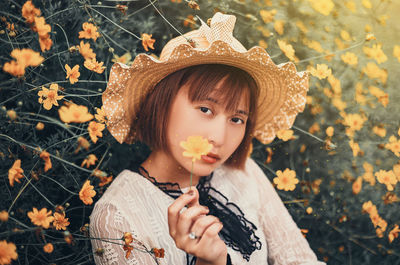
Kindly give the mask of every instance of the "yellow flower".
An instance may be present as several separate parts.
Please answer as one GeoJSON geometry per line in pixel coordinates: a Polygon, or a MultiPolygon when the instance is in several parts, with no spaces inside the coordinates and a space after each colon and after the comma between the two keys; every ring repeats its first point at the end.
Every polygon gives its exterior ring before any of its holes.
{"type": "Polygon", "coordinates": [[[67,64],[65,64],[65,68],[67,72],[66,80],[67,79],[69,78],[71,84],[73,84],[77,82],[80,75],[79,69],[79,65],[76,65],[71,69],[69,65],[67,64]]]}
{"type": "Polygon", "coordinates": [[[26,1],[22,7],[22,15],[26,20],[30,24],[34,22],[34,18],[41,15],[41,11],[33,5],[32,1],[26,1]]]}
{"type": "Polygon", "coordinates": [[[376,126],[373,127],[373,132],[379,136],[383,138],[384,137],[386,136],[386,129],[382,127],[376,126]]]}
{"type": "Polygon", "coordinates": [[[351,41],[351,35],[345,30],[341,30],[340,34],[341,38],[345,41],[351,41]]]}
{"type": "Polygon", "coordinates": [[[94,24],[86,22],[82,24],[83,30],[84,31],[80,31],[79,34],[79,38],[92,39],[95,41],[100,35],[98,31],[97,33],[97,28],[94,24]]]}
{"type": "Polygon", "coordinates": [[[374,63],[373,62],[369,62],[366,67],[365,66],[362,70],[368,77],[372,79],[379,78],[382,83],[385,84],[387,80],[388,75],[387,71],[380,68],[374,63]]]}
{"type": "Polygon", "coordinates": [[[286,43],[286,41],[282,40],[277,40],[278,45],[279,47],[288,58],[292,61],[298,61],[298,59],[295,55],[295,51],[292,46],[292,45],[286,43]]]}
{"type": "Polygon", "coordinates": [[[35,129],[39,131],[44,129],[44,124],[42,122],[38,122],[35,128],[37,128],[35,129]]]}
{"type": "Polygon", "coordinates": [[[2,240],[1,242],[0,240],[0,264],[11,264],[12,260],[17,260],[18,256],[17,251],[16,253],[16,248],[15,244],[11,242],[9,244],[6,240],[2,240]]]}
{"type": "Polygon", "coordinates": [[[44,60],[44,59],[40,54],[39,52],[36,52],[31,49],[23,48],[25,49],[14,49],[11,53],[10,55],[17,60],[17,63],[24,66],[24,67],[33,66],[37,66],[41,64],[44,60]]]}
{"type": "Polygon", "coordinates": [[[75,149],[74,154],[78,153],[81,148],[82,147],[88,151],[90,146],[90,145],[89,141],[84,138],[85,137],[79,136],[77,142],[78,142],[78,146],[76,150],[75,149]]]}
{"type": "MultiPolygon", "coordinates": [[[[374,34],[370,33],[368,33],[366,36],[365,40],[367,41],[376,40],[376,36],[375,38],[374,34]]],[[[367,27],[368,26],[370,25],[366,25],[366,28],[367,33],[368,32],[371,30],[368,28],[367,27]]]]}
{"type": "Polygon", "coordinates": [[[86,157],[88,158],[85,158],[81,164],[81,167],[86,166],[88,168],[93,165],[95,165],[95,163],[98,159],[94,154],[90,154],[86,157]]]}
{"type": "Polygon", "coordinates": [[[333,0],[309,0],[310,3],[313,9],[322,14],[326,16],[328,16],[333,9],[334,7],[334,3],[331,1],[333,0]]]}
{"type": "Polygon", "coordinates": [[[349,144],[353,152],[353,156],[356,157],[361,150],[357,142],[356,144],[352,139],[351,141],[350,139],[349,144]]]}
{"type": "Polygon", "coordinates": [[[396,57],[399,62],[400,62],[400,45],[394,45],[393,50],[393,56],[396,57]]]}
{"type": "Polygon", "coordinates": [[[345,54],[341,55],[341,59],[344,60],[342,61],[350,65],[354,65],[358,64],[358,58],[355,54],[350,52],[346,52],[345,54]]]}
{"type": "Polygon", "coordinates": [[[312,207],[307,207],[306,212],[308,213],[306,214],[311,214],[313,211],[312,207]]]}
{"type": "Polygon", "coordinates": [[[276,32],[280,35],[282,35],[284,32],[284,21],[282,20],[276,20],[274,24],[274,28],[276,32]]]}
{"type": "Polygon", "coordinates": [[[9,221],[8,220],[9,215],[7,211],[3,210],[4,211],[0,211],[0,221],[5,222],[9,221]]]}
{"type": "Polygon", "coordinates": [[[277,177],[274,178],[273,181],[277,186],[278,189],[288,191],[292,191],[295,189],[296,185],[299,181],[296,177],[296,172],[287,168],[286,168],[283,173],[280,169],[276,173],[277,177]]]}
{"type": "Polygon", "coordinates": [[[332,70],[328,68],[329,67],[325,64],[317,64],[317,68],[311,67],[310,73],[314,76],[318,77],[319,79],[323,79],[331,75],[332,74],[332,70]]]}
{"type": "Polygon", "coordinates": [[[119,62],[124,64],[128,64],[127,65],[131,63],[130,61],[132,57],[130,53],[128,52],[127,52],[121,56],[114,55],[112,60],[110,61],[115,62],[119,62]]]}
{"type": "Polygon", "coordinates": [[[376,176],[379,183],[385,184],[388,190],[389,191],[393,191],[393,187],[398,181],[393,171],[394,170],[387,171],[383,170],[379,170],[381,171],[375,173],[375,177],[376,176]]]}
{"type": "Polygon", "coordinates": [[[58,111],[61,120],[66,123],[76,122],[77,123],[83,123],[89,121],[93,119],[93,115],[89,113],[88,112],[88,108],[85,106],[81,105],[77,105],[73,103],[68,106],[61,106],[58,111]]]}
{"type": "Polygon", "coordinates": [[[104,62],[98,62],[97,63],[96,58],[91,58],[93,59],[89,59],[85,60],[84,65],[86,68],[90,70],[100,74],[104,72],[105,66],[103,66],[104,62]]]}
{"type": "Polygon", "coordinates": [[[296,22],[296,26],[304,33],[307,33],[308,31],[308,29],[305,25],[301,20],[297,20],[296,22]]]}
{"type": "Polygon", "coordinates": [[[40,38],[49,38],[49,34],[48,34],[51,30],[51,26],[48,24],[46,24],[45,19],[44,17],[36,17],[34,18],[35,24],[35,28],[34,26],[35,31],[37,31],[40,38]]]}
{"type": "Polygon", "coordinates": [[[3,71],[8,73],[14,76],[23,76],[25,73],[25,66],[21,64],[20,64],[13,60],[14,61],[6,62],[3,66],[3,71]]]}
{"type": "Polygon", "coordinates": [[[91,205],[93,203],[93,199],[92,198],[96,195],[96,191],[93,190],[94,186],[90,185],[90,181],[88,180],[86,180],[79,193],[79,197],[82,201],[83,203],[87,205],[91,205]]]}
{"type": "Polygon", "coordinates": [[[184,148],[183,156],[188,157],[192,157],[192,161],[195,163],[196,159],[200,160],[202,155],[206,155],[212,150],[213,146],[213,145],[209,143],[207,139],[203,139],[203,137],[201,136],[189,136],[186,141],[181,141],[180,144],[181,147],[184,148]]]}
{"type": "Polygon", "coordinates": [[[385,108],[389,102],[389,95],[379,88],[374,86],[370,86],[369,88],[369,92],[377,98],[378,98],[378,100],[385,108]]]}
{"type": "Polygon", "coordinates": [[[98,137],[102,137],[103,136],[102,131],[104,130],[105,126],[104,124],[98,123],[94,121],[91,121],[88,126],[89,135],[93,143],[96,143],[98,139],[98,137]]]}
{"type": "Polygon", "coordinates": [[[362,187],[362,177],[358,177],[354,183],[353,181],[352,190],[353,194],[355,194],[355,195],[359,193],[361,191],[362,187]]]}
{"type": "Polygon", "coordinates": [[[327,136],[332,137],[334,132],[334,128],[331,126],[329,126],[326,130],[326,132],[327,136]]]}
{"type": "Polygon", "coordinates": [[[273,21],[274,19],[274,17],[277,12],[277,10],[275,9],[270,10],[272,11],[264,10],[260,10],[260,15],[262,19],[264,22],[265,23],[269,23],[273,21]]]}
{"type": "Polygon", "coordinates": [[[394,228],[389,232],[388,239],[391,244],[393,240],[398,237],[399,231],[400,233],[399,225],[396,224],[394,228]]]}
{"type": "Polygon", "coordinates": [[[371,4],[370,0],[362,0],[362,4],[365,8],[370,9],[372,8],[372,4],[371,4]]]}
{"type": "Polygon", "coordinates": [[[279,130],[276,135],[277,135],[278,138],[284,140],[282,141],[287,141],[291,139],[292,139],[293,135],[293,130],[279,130]]]}
{"type": "Polygon", "coordinates": [[[400,138],[399,140],[393,135],[389,137],[389,144],[388,142],[385,146],[386,149],[390,150],[398,157],[400,157],[400,138]]]}
{"type": "Polygon", "coordinates": [[[351,0],[352,1],[349,1],[345,2],[345,6],[353,13],[357,12],[356,11],[356,6],[355,2],[351,0]]]}
{"type": "Polygon", "coordinates": [[[376,206],[370,201],[366,202],[364,202],[362,206],[362,208],[363,212],[369,213],[368,214],[373,216],[378,214],[376,206]]]}
{"type": "Polygon", "coordinates": [[[39,212],[34,206],[33,211],[27,213],[28,217],[30,218],[32,223],[38,226],[41,226],[46,229],[49,228],[51,222],[53,222],[54,218],[52,215],[51,217],[52,211],[50,211],[48,212],[46,208],[42,208],[39,212]]]}
{"type": "Polygon", "coordinates": [[[58,93],[58,88],[59,90],[58,84],[51,84],[49,89],[48,89],[43,86],[41,91],[38,92],[39,99],[38,100],[39,103],[43,104],[43,106],[46,110],[50,110],[51,109],[53,105],[58,106],[59,106],[57,101],[65,97],[63,96],[59,96],[58,93]]]}
{"type": "Polygon", "coordinates": [[[41,157],[45,162],[44,172],[46,172],[50,169],[52,168],[52,164],[50,158],[50,154],[48,152],[44,151],[42,151],[40,155],[40,159],[41,157]]]}
{"type": "Polygon", "coordinates": [[[152,36],[152,34],[148,35],[150,34],[143,33],[142,36],[142,45],[147,52],[148,50],[148,48],[154,49],[154,47],[153,46],[156,40],[151,38],[152,36]]]}
{"type": "Polygon", "coordinates": [[[95,58],[96,56],[96,55],[90,47],[90,43],[85,43],[82,41],[81,41],[79,46],[78,47],[80,54],[83,56],[85,60],[95,58]]]}
{"type": "Polygon", "coordinates": [[[361,129],[366,119],[361,116],[360,114],[356,113],[354,114],[345,114],[343,123],[344,125],[349,127],[351,130],[356,131],[361,129]]]}
{"type": "Polygon", "coordinates": [[[47,243],[47,244],[43,246],[43,251],[47,253],[52,253],[54,249],[54,248],[53,244],[49,243],[47,243]]]}
{"type": "Polygon", "coordinates": [[[68,218],[65,218],[65,213],[61,214],[57,212],[54,213],[54,218],[53,225],[56,229],[57,230],[66,230],[66,228],[70,223],[69,221],[68,223],[68,218]]]}
{"type": "Polygon", "coordinates": [[[380,44],[374,44],[372,47],[372,48],[365,46],[363,48],[364,53],[370,58],[372,58],[376,60],[378,64],[382,63],[386,61],[387,61],[387,57],[384,53],[381,48],[383,46],[380,44]]]}
{"type": "Polygon", "coordinates": [[[14,181],[20,183],[20,181],[19,179],[23,178],[22,172],[23,174],[23,170],[21,167],[21,160],[19,159],[17,159],[13,164],[11,168],[9,169],[8,174],[9,182],[11,187],[15,186],[14,185],[14,181]]]}

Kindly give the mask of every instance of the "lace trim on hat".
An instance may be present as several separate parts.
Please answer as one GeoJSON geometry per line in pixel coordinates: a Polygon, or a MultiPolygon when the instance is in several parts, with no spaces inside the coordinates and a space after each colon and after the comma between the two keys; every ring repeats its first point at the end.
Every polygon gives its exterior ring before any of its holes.
{"type": "MultiPolygon", "coordinates": [[[[227,245],[236,251],[239,251],[248,262],[251,254],[256,250],[261,250],[262,244],[259,240],[254,231],[258,228],[251,222],[244,217],[244,214],[236,204],[229,202],[227,197],[212,187],[211,188],[210,181],[213,176],[213,171],[210,175],[201,177],[196,187],[199,193],[199,204],[209,207],[209,214],[218,217],[223,224],[223,227],[219,234],[227,245]]],[[[150,181],[166,194],[175,199],[183,194],[178,183],[166,182],[157,182],[155,178],[150,176],[147,170],[140,165],[135,171],[150,181]]],[[[189,263],[189,254],[187,254],[187,264],[195,264],[196,257],[192,257],[192,259],[189,263]]],[[[230,257],[228,254],[228,260],[230,263],[230,257]]]]}

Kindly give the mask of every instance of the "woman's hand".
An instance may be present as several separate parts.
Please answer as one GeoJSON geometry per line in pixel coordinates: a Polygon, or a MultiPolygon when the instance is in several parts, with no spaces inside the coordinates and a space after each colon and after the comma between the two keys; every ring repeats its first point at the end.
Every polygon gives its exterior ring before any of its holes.
{"type": "Polygon", "coordinates": [[[182,195],[171,204],[168,209],[168,215],[169,233],[174,240],[177,247],[198,258],[198,264],[226,264],[227,254],[227,248],[225,242],[217,235],[223,226],[217,217],[210,215],[206,215],[208,212],[208,208],[199,204],[199,195],[196,188],[192,187],[193,194],[191,196],[189,192],[182,195]],[[192,232],[199,238],[192,239],[188,236],[192,232]],[[186,204],[188,208],[184,210],[186,204]]]}

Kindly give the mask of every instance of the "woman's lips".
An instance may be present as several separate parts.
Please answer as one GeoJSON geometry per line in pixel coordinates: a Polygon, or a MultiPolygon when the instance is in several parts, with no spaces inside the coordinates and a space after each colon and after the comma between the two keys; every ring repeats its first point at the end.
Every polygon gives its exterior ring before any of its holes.
{"type": "Polygon", "coordinates": [[[219,159],[206,155],[202,155],[201,157],[203,161],[204,161],[211,164],[216,162],[218,159],[219,161],[219,159]]]}

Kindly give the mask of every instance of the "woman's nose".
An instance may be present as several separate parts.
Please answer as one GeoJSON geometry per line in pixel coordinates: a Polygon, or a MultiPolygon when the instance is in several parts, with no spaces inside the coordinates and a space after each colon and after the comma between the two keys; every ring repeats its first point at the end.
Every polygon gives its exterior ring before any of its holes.
{"type": "Polygon", "coordinates": [[[208,136],[209,141],[213,143],[215,147],[220,147],[224,142],[226,137],[227,129],[226,118],[222,117],[216,118],[215,118],[208,129],[209,133],[208,132],[209,138],[208,136]]]}

